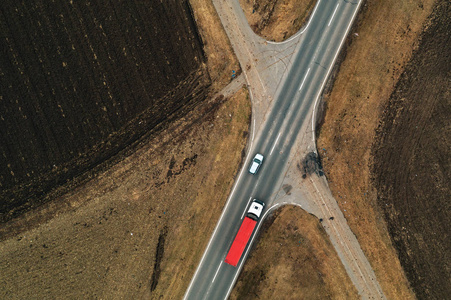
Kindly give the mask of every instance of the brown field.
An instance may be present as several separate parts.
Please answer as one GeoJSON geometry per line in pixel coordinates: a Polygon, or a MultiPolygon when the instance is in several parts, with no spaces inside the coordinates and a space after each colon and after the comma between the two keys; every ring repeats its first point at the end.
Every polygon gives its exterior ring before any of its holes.
{"type": "Polygon", "coordinates": [[[208,96],[211,79],[204,67],[206,59],[188,1],[168,1],[159,4],[146,1],[110,2],[95,0],[86,2],[74,1],[52,2],[37,0],[27,3],[11,0],[2,1],[0,24],[2,52],[0,59],[2,87],[0,94],[0,197],[0,222],[5,222],[56,197],[93,174],[88,173],[128,149],[139,140],[185,114],[208,96]]]}
{"type": "Polygon", "coordinates": [[[357,291],[349,278],[326,233],[317,218],[307,213],[299,207],[291,206],[286,206],[275,211],[273,215],[266,219],[255,245],[239,277],[230,299],[359,299],[357,291]]]}
{"type": "MultiPolygon", "coordinates": [[[[165,127],[160,128],[161,132],[142,139],[131,149],[115,157],[108,170],[91,173],[83,184],[74,183],[70,191],[9,222],[2,224],[0,228],[0,283],[0,299],[59,298],[123,298],[180,299],[186,288],[219,216],[210,214],[211,209],[220,212],[228,195],[232,183],[241,161],[246,140],[250,115],[250,104],[246,90],[241,90],[231,98],[211,97],[193,107],[182,117],[165,127]]],[[[200,26],[199,33],[202,39],[207,60],[205,66],[214,82],[208,92],[212,95],[230,81],[231,70],[238,70],[238,65],[210,1],[193,1],[192,5],[194,17],[200,26]]]]}
{"type": "Polygon", "coordinates": [[[255,33],[268,40],[280,42],[290,37],[297,32],[304,26],[310,15],[317,1],[318,0],[279,0],[275,1],[271,0],[262,0],[258,1],[250,0],[239,0],[248,21],[255,33]]]}
{"type": "MultiPolygon", "coordinates": [[[[384,170],[387,166],[386,160],[391,156],[373,157],[371,152],[372,146],[376,141],[376,130],[380,123],[390,97],[415,48],[427,18],[431,13],[435,1],[367,1],[366,5],[357,25],[352,31],[359,36],[353,35],[348,41],[346,57],[340,67],[340,73],[336,76],[331,92],[326,96],[327,110],[318,139],[318,148],[330,186],[352,229],[356,235],[377,276],[386,296],[390,299],[412,299],[414,296],[406,279],[406,273],[414,290],[420,298],[418,288],[410,273],[410,267],[403,263],[402,268],[399,258],[402,253],[399,243],[395,242],[394,228],[387,232],[387,220],[389,228],[393,226],[384,216],[380,204],[386,204],[378,200],[378,186],[372,183],[372,166],[378,165],[384,170]]],[[[408,147],[409,131],[397,132],[406,143],[398,147],[408,147]]],[[[398,164],[394,176],[404,178],[406,169],[398,164]]],[[[403,184],[407,183],[395,179],[390,184],[403,184]]],[[[397,188],[404,191],[410,187],[403,185],[397,188]]],[[[379,147],[393,147],[382,143],[379,147]]],[[[431,258],[423,256],[423,262],[431,258]]],[[[402,159],[398,156],[391,159],[398,160],[402,159]]],[[[413,127],[406,124],[406,130],[413,127]]],[[[388,170],[395,170],[393,164],[388,170]]],[[[430,44],[431,48],[439,46],[430,44]]],[[[417,100],[423,102],[424,97],[417,100]]],[[[422,105],[422,109],[430,109],[422,105]]],[[[401,227],[395,230],[405,230],[401,227]]],[[[398,201],[391,197],[391,201],[398,201]]]]}
{"type": "Polygon", "coordinates": [[[451,191],[450,187],[451,179],[451,83],[451,56],[442,54],[449,52],[451,25],[451,3],[441,0],[434,10],[427,29],[423,34],[419,46],[397,84],[384,111],[381,124],[378,130],[372,152],[373,158],[372,174],[378,194],[377,201],[387,220],[389,232],[403,267],[418,299],[447,299],[451,293],[451,245],[449,237],[451,226],[451,191]]]}
{"type": "Polygon", "coordinates": [[[5,299],[55,298],[156,299],[181,299],[220,214],[211,214],[212,210],[220,212],[227,197],[242,158],[242,150],[247,139],[247,126],[250,115],[250,105],[246,91],[242,90],[236,96],[223,102],[220,97],[207,105],[200,105],[197,110],[144,145],[135,153],[89,182],[54,203],[54,218],[36,228],[21,233],[1,242],[0,247],[0,298],[5,299]]]}

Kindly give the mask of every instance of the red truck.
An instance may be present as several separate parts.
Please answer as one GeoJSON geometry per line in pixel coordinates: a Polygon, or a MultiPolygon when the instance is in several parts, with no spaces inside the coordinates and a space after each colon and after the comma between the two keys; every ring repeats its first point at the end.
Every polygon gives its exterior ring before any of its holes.
{"type": "Polygon", "coordinates": [[[265,204],[257,199],[254,199],[248,211],[246,216],[243,221],[233,242],[229,251],[225,259],[225,262],[235,267],[239,264],[238,263],[242,256],[244,250],[247,245],[259,218],[263,210],[265,204]]]}

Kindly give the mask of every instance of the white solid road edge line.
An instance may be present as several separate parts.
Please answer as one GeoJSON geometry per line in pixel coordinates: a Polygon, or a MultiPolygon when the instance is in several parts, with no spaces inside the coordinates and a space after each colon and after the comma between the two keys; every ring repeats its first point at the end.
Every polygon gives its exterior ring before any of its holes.
{"type": "Polygon", "coordinates": [[[342,39],[340,43],[340,45],[336,52],[331,64],[328,70],[325,78],[323,81],[322,85],[318,94],[317,94],[313,110],[312,121],[312,136],[315,147],[314,148],[315,153],[316,151],[315,134],[315,130],[314,126],[315,118],[316,107],[320,96],[323,90],[324,86],[328,79],[328,77],[339,53],[345,40],[349,33],[349,30],[354,21],[356,15],[359,10],[360,4],[361,4],[361,0],[359,0],[357,7],[346,30],[345,34],[342,39]]]}
{"type": "Polygon", "coordinates": [[[222,265],[222,260],[213,278],[212,283],[214,282],[217,275],[222,265]]]}
{"type": "Polygon", "coordinates": [[[242,220],[245,214],[250,202],[252,198],[252,195],[249,199],[244,211],[243,212],[242,217],[241,215],[241,220],[242,220]]]}
{"type": "Polygon", "coordinates": [[[280,137],[281,133],[279,133],[275,142],[270,152],[270,155],[272,155],[272,153],[280,137]]]}
{"type": "Polygon", "coordinates": [[[332,21],[339,6],[339,3],[337,3],[337,5],[329,22],[328,26],[330,26],[332,21]]]}
{"type": "Polygon", "coordinates": [[[255,121],[256,123],[255,118],[254,116],[253,120],[253,124],[252,137],[252,141],[254,141],[255,127],[255,121]]]}

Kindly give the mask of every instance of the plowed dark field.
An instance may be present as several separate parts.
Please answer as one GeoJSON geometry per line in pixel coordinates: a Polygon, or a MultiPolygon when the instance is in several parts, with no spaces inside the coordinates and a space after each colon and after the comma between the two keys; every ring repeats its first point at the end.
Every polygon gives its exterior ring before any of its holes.
{"type": "Polygon", "coordinates": [[[451,219],[451,194],[450,190],[451,176],[451,118],[450,72],[451,62],[450,50],[451,16],[451,5],[449,1],[440,1],[432,14],[428,28],[423,34],[419,46],[397,84],[387,107],[377,134],[377,141],[373,148],[374,161],[373,178],[378,191],[378,203],[385,215],[392,241],[396,248],[402,265],[418,299],[449,299],[451,292],[451,245],[450,241],[451,219]]]}
{"type": "Polygon", "coordinates": [[[71,1],[47,1],[43,0],[23,1],[5,0],[0,8],[0,221],[4,222],[48,200],[49,193],[76,178],[113,157],[148,134],[157,130],[173,119],[181,116],[205,98],[211,80],[202,65],[205,58],[189,5],[187,1],[71,1]]]}

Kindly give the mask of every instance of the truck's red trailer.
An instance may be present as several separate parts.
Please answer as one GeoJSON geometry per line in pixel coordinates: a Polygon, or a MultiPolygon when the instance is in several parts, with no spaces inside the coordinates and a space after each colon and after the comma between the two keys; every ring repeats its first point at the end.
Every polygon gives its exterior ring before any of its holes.
{"type": "Polygon", "coordinates": [[[225,262],[231,265],[236,267],[248,242],[251,235],[257,223],[258,222],[246,216],[244,219],[238,232],[226,257],[225,262]]]}

